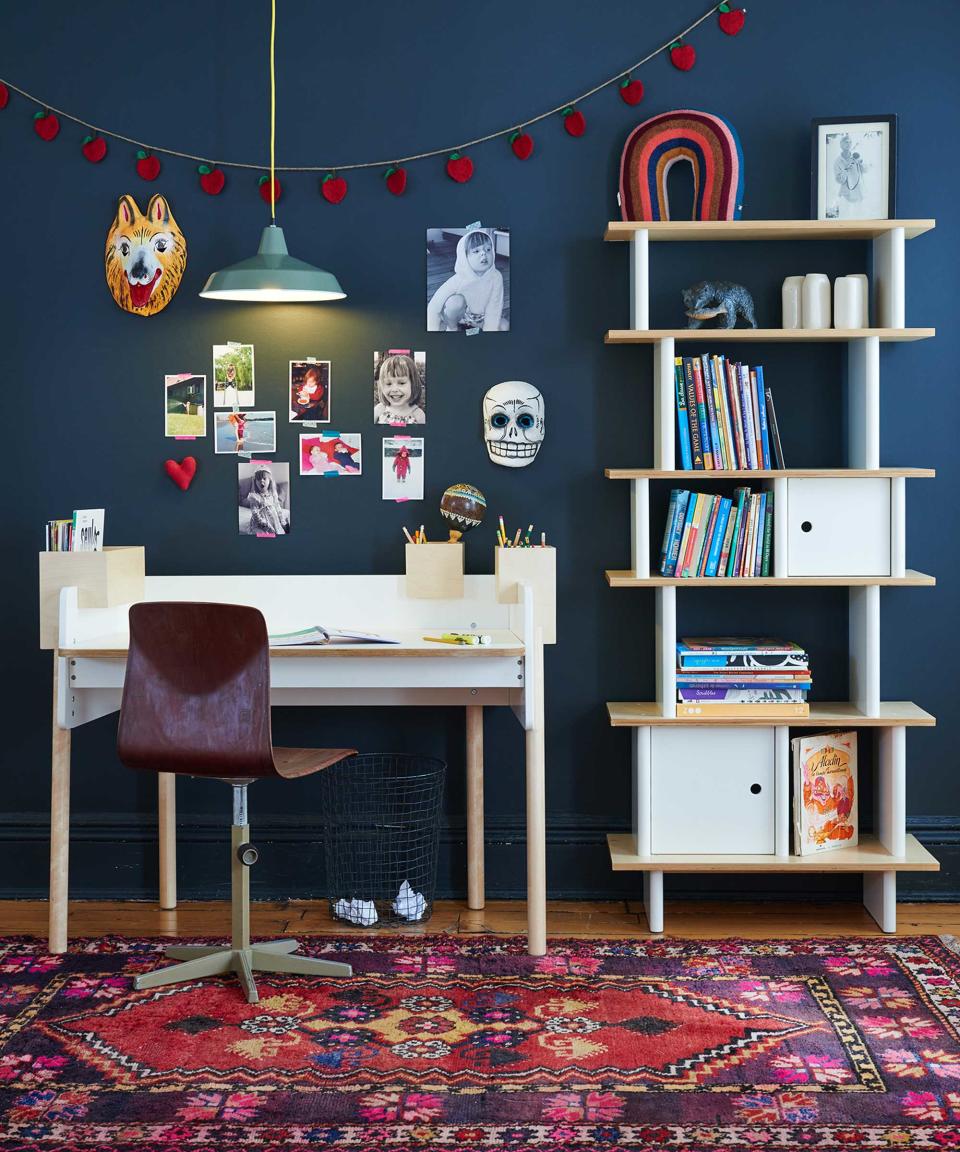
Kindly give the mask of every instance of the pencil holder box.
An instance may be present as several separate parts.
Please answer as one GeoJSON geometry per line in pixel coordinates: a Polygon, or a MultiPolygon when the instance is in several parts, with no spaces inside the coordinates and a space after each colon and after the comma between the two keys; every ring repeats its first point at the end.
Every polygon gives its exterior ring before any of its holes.
{"type": "Polygon", "coordinates": [[[405,545],[406,580],[406,594],[408,598],[431,599],[453,599],[462,598],[464,590],[464,548],[463,543],[437,542],[423,544],[405,545]]]}
{"type": "Polygon", "coordinates": [[[39,587],[40,649],[55,649],[59,644],[59,601],[61,588],[75,586],[79,588],[78,603],[79,608],[106,608],[141,600],[144,594],[145,552],[142,546],[119,546],[106,548],[97,552],[39,552],[39,587]]]}
{"type": "Polygon", "coordinates": [[[551,546],[523,548],[495,548],[495,579],[497,600],[501,603],[518,603],[518,582],[524,582],[533,586],[536,625],[542,627],[544,644],[551,644],[556,642],[556,549],[551,546]]]}

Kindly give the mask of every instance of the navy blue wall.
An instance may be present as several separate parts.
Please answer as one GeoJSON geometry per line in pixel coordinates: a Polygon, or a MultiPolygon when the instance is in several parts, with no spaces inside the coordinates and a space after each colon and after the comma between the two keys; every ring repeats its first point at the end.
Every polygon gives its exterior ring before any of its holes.
{"type": "MultiPolygon", "coordinates": [[[[607,589],[601,572],[629,563],[628,486],[603,480],[602,468],[652,463],[650,351],[603,346],[604,329],[628,326],[627,249],[600,241],[605,222],[614,216],[618,155],[629,129],[650,114],[683,106],[719,112],[738,126],[746,158],[745,218],[809,216],[809,124],[812,116],[896,112],[900,115],[899,215],[938,217],[936,233],[908,244],[907,323],[939,328],[937,340],[882,349],[882,464],[935,465],[938,479],[908,485],[908,564],[938,575],[938,589],[883,592],[883,696],[915,700],[941,717],[937,728],[909,734],[909,812],[914,828],[949,865],[960,825],[955,668],[958,648],[955,405],[958,157],[948,127],[958,108],[960,12],[951,0],[837,3],[752,0],[744,33],[728,39],[710,19],[694,37],[699,62],[685,75],[660,57],[641,73],[649,94],[632,110],[611,89],[585,103],[587,135],[573,141],[556,119],[534,127],[535,157],[520,164],[503,139],[474,150],[475,179],[457,187],[434,161],[411,165],[407,195],[389,197],[377,171],[351,174],[345,203],[326,205],[312,176],[286,178],[280,218],[295,254],[335,270],[350,296],[343,305],[284,308],[207,303],[196,296],[209,271],[251,254],[266,215],[251,175],[232,172],[219,199],[200,192],[193,163],[165,158],[162,178],[148,187],[133,174],[132,150],[116,141],[99,167],[80,157],[80,131],[66,122],[57,141],[43,144],[31,130],[33,107],[15,96],[0,117],[0,217],[5,223],[0,311],[5,458],[4,647],[16,672],[5,681],[0,828],[0,894],[42,893],[46,882],[50,656],[36,650],[36,555],[44,521],[78,506],[106,506],[109,543],[145,543],[150,573],[396,572],[402,565],[400,526],[412,512],[380,501],[379,436],[370,416],[371,350],[387,346],[428,348],[427,518],[449,482],[473,481],[510,523],[536,521],[559,547],[559,645],[547,652],[550,881],[554,894],[625,894],[630,883],[609,873],[602,833],[627,824],[629,736],[606,727],[604,701],[653,696],[653,595],[607,589]],[[210,371],[211,344],[229,339],[256,344],[258,406],[283,409],[287,359],[311,353],[334,361],[334,427],[363,432],[368,467],[359,481],[293,483],[293,535],[272,543],[237,535],[234,462],[213,456],[212,437],[199,444],[200,476],[185,496],[163,476],[162,375],[210,371]],[[480,219],[512,228],[512,332],[491,338],[448,339],[424,333],[424,229],[480,219]],[[165,192],[189,241],[189,264],[180,294],[165,312],[147,321],[119,312],[103,284],[102,245],[119,194],[165,192]],[[549,439],[537,463],[518,472],[489,465],[479,434],[479,400],[489,384],[514,377],[536,382],[549,401],[549,439]]],[[[701,14],[701,5],[492,0],[481,7],[445,3],[321,5],[283,0],[278,41],[279,157],[288,164],[350,162],[455,144],[554,105],[635,59],[701,14]]],[[[0,76],[109,129],[217,159],[265,159],[267,3],[167,3],[153,10],[59,1],[39,21],[30,5],[9,6],[0,48],[0,76]]],[[[74,739],[75,892],[148,896],[153,886],[153,783],[121,768],[113,751],[114,718],[82,729],[74,739]]],[[[682,630],[774,630],[809,645],[817,698],[845,698],[847,597],[844,590],[683,593],[682,630]]],[[[867,246],[659,246],[653,256],[653,324],[679,323],[678,289],[707,275],[742,280],[754,289],[761,324],[777,324],[780,280],[790,272],[862,270],[867,246]]],[[[462,715],[425,711],[281,713],[278,740],[420,749],[450,760],[441,886],[462,892],[462,715]]],[[[843,464],[842,349],[826,346],[763,349],[791,465],[843,464]]],[[[487,719],[491,891],[516,894],[522,886],[523,739],[510,714],[492,712],[487,719]]],[[[256,790],[254,817],[272,845],[256,875],[260,892],[308,895],[321,887],[316,847],[301,843],[311,823],[309,783],[256,790]]],[[[179,788],[184,890],[209,893],[226,880],[222,845],[228,798],[212,785],[186,781],[179,788]]],[[[468,571],[490,571],[492,527],[468,539],[468,571]]],[[[686,882],[691,891],[748,893],[762,882],[739,879],[686,882]]],[[[938,879],[906,878],[911,892],[955,892],[960,876],[949,870],[938,879]]],[[[294,459],[294,430],[281,421],[277,459],[294,459]]]]}

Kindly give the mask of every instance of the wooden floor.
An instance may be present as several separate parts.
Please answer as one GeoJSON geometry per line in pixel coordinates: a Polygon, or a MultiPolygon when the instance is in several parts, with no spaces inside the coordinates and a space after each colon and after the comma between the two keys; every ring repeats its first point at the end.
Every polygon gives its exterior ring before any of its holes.
{"type": "MultiPolygon", "coordinates": [[[[734,937],[758,938],[845,935],[884,935],[860,904],[750,904],[670,901],[665,912],[665,935],[693,938],[734,937]]],[[[109,935],[184,937],[229,935],[230,925],[228,902],[184,902],[174,911],[162,911],[157,905],[144,902],[77,901],[70,904],[70,938],[109,935]]],[[[548,908],[547,934],[557,937],[649,938],[641,904],[623,901],[599,902],[551,901],[548,908]]],[[[431,933],[474,934],[478,933],[519,934],[525,930],[525,905],[518,901],[490,901],[482,911],[470,911],[462,901],[439,901],[428,923],[410,928],[384,930],[418,934],[431,933]]],[[[332,920],[325,901],[292,901],[253,904],[251,921],[253,934],[264,936],[339,934],[370,935],[378,930],[360,930],[332,920]]],[[[898,904],[898,935],[951,933],[960,936],[960,904],[898,904]]],[[[46,901],[0,901],[0,935],[47,935],[46,901]]]]}

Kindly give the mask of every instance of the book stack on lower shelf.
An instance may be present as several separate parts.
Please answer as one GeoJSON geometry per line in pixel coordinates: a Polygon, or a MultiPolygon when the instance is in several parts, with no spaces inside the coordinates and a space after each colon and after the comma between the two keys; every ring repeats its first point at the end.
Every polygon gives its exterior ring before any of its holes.
{"type": "Polygon", "coordinates": [[[798,644],[773,638],[744,637],[683,638],[677,645],[677,717],[708,720],[720,717],[784,719],[809,716],[807,694],[812,684],[808,655],[798,644]]]}
{"type": "Polygon", "coordinates": [[[774,514],[774,493],[770,491],[752,492],[749,487],[738,487],[731,498],[679,489],[672,489],[660,555],[660,574],[667,577],[767,577],[771,572],[774,514]]]}

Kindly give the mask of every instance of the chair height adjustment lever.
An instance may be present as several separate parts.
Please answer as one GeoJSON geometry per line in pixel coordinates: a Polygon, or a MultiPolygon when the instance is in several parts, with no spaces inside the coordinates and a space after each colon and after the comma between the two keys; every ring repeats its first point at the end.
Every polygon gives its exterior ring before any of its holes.
{"type": "Polygon", "coordinates": [[[259,860],[259,851],[252,843],[245,843],[238,846],[236,850],[237,857],[241,864],[248,867],[253,865],[259,860]]]}

